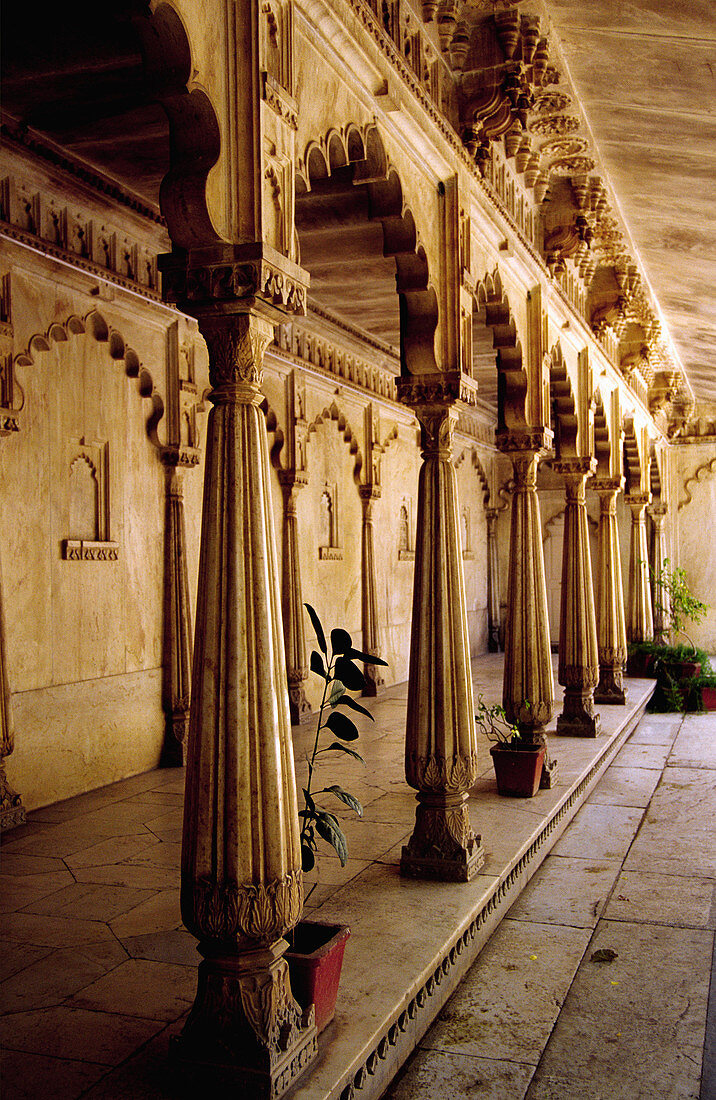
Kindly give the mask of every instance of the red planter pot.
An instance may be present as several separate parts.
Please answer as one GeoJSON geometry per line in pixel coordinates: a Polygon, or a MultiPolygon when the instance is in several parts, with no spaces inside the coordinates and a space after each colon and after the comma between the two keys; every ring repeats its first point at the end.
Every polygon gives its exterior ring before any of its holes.
{"type": "Polygon", "coordinates": [[[701,688],[702,704],[707,711],[716,711],[716,688],[705,686],[701,688]]]}
{"type": "Polygon", "coordinates": [[[316,1026],[320,1033],[334,1017],[345,945],[350,935],[350,929],[346,926],[310,921],[301,921],[294,931],[292,947],[284,954],[289,966],[291,986],[294,997],[304,1010],[314,1003],[316,1026]]]}
{"type": "Polygon", "coordinates": [[[494,746],[489,749],[492,756],[496,774],[498,794],[510,797],[533,797],[539,789],[545,752],[544,745],[537,748],[515,748],[504,746],[494,746]]]}

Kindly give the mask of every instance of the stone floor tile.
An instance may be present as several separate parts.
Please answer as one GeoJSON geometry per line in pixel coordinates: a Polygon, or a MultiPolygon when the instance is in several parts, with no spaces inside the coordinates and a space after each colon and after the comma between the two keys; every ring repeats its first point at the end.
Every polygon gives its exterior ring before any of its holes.
{"type": "Polygon", "coordinates": [[[349,856],[345,866],[341,866],[338,857],[325,847],[316,858],[316,868],[303,877],[307,888],[316,881],[322,885],[337,885],[342,886],[354,878],[369,866],[370,861],[353,858],[349,856]]]}
{"type": "Polygon", "coordinates": [[[0,851],[0,873],[18,876],[47,874],[51,872],[64,871],[66,867],[65,863],[61,858],[44,856],[36,856],[20,852],[5,851],[3,847],[0,851]]]}
{"type": "Polygon", "coordinates": [[[580,810],[552,850],[553,855],[579,857],[591,860],[608,860],[623,859],[630,846],[639,826],[643,813],[640,808],[593,804],[586,804],[580,810]]]}
{"type": "Polygon", "coordinates": [[[29,944],[12,943],[6,940],[2,945],[0,952],[0,982],[4,981],[11,976],[24,970],[35,962],[51,953],[53,949],[46,946],[37,946],[29,944]]]}
{"type": "Polygon", "coordinates": [[[350,856],[359,860],[366,859],[379,859],[381,855],[401,840],[408,837],[411,831],[404,823],[388,824],[368,822],[341,817],[341,825],[347,840],[348,850],[350,856]]]}
{"type": "Polygon", "coordinates": [[[110,922],[110,928],[121,941],[128,937],[176,929],[181,923],[179,887],[160,891],[110,922]]]}
{"type": "Polygon", "coordinates": [[[396,792],[386,793],[378,791],[375,798],[364,804],[364,821],[373,823],[404,824],[411,828],[415,821],[416,801],[416,792],[408,788],[403,792],[396,792]]]}
{"type": "Polygon", "coordinates": [[[34,1010],[0,1017],[0,1045],[9,1050],[22,1051],[54,1057],[92,1061],[111,1066],[117,1064],[146,1042],[164,1026],[160,1020],[111,1013],[90,1011],[70,1006],[60,1006],[55,1008],[34,1010]]]}
{"type": "Polygon", "coordinates": [[[656,770],[662,772],[670,751],[670,744],[645,744],[635,743],[629,740],[622,748],[614,759],[613,766],[629,768],[643,768],[656,770]]]}
{"type": "Polygon", "coordinates": [[[41,874],[21,875],[0,874],[0,912],[12,912],[45,898],[74,883],[74,879],[71,873],[64,867],[63,870],[41,874]]]}
{"type": "Polygon", "coordinates": [[[671,745],[676,737],[683,720],[683,714],[646,714],[642,719],[637,728],[631,735],[629,739],[629,745],[640,744],[671,745]]]}
{"type": "Polygon", "coordinates": [[[167,842],[159,843],[150,847],[137,856],[130,857],[124,862],[129,865],[148,866],[155,866],[174,869],[175,871],[180,867],[181,846],[179,842],[167,842]]]}
{"type": "Polygon", "coordinates": [[[589,1095],[582,1087],[590,1082],[599,1082],[595,1096],[692,1098],[698,1096],[713,936],[713,932],[624,923],[602,920],[572,986],[527,1095],[530,1100],[589,1095]],[[612,963],[590,962],[592,951],[607,948],[618,952],[612,963]]]}
{"type": "Polygon", "coordinates": [[[44,899],[26,906],[24,912],[51,916],[72,917],[87,920],[98,920],[109,921],[133,908],[153,895],[155,890],[87,883],[74,883],[44,899]]]}
{"type": "Polygon", "coordinates": [[[115,941],[108,941],[101,944],[56,950],[0,984],[0,1014],[13,1013],[60,1004],[65,999],[83,988],[127,959],[127,952],[115,941]]]}
{"type": "Polygon", "coordinates": [[[591,936],[591,930],[516,921],[508,918],[502,922],[461,985],[440,1014],[421,1044],[425,1048],[536,1065],[591,936]]]}
{"type": "Polygon", "coordinates": [[[196,968],[141,959],[130,959],[85,988],[69,1001],[72,1006],[110,1013],[118,1013],[167,1021],[173,1021],[190,1007],[196,992],[196,968]]]}
{"type": "Polygon", "coordinates": [[[0,1076],[3,1100],[36,1100],[49,1094],[48,1082],[51,1082],[51,1093],[53,1100],[74,1100],[108,1072],[106,1065],[81,1061],[53,1058],[41,1055],[8,1050],[0,1053],[0,1076]]]}
{"type": "Polygon", "coordinates": [[[123,800],[127,803],[133,805],[152,805],[183,809],[183,792],[179,793],[171,790],[157,789],[159,790],[147,790],[123,800]]]}
{"type": "Polygon", "coordinates": [[[624,869],[656,872],[669,875],[676,870],[680,876],[716,877],[716,830],[713,823],[716,818],[716,775],[713,771],[669,766],[665,770],[635,841],[625,862],[624,869]]]}
{"type": "MultiPolygon", "coordinates": [[[[184,1019],[165,1027],[126,1061],[103,1077],[83,1095],[83,1100],[196,1100],[201,1097],[211,1100],[227,1097],[227,1093],[212,1089],[203,1070],[199,1071],[199,1081],[184,1069],[178,1070],[172,1067],[169,1046],[171,1038],[180,1033],[184,1019]]],[[[229,1090],[228,1096],[238,1096],[238,1092],[229,1090]]]]}
{"type": "Polygon", "coordinates": [[[674,744],[669,761],[669,766],[692,766],[690,767],[716,769],[716,714],[706,714],[702,715],[685,715],[683,724],[674,744]]]}
{"type": "Polygon", "coordinates": [[[140,935],[122,939],[122,945],[130,957],[180,965],[197,967],[200,959],[197,949],[197,940],[183,929],[172,930],[140,935]]]}
{"type": "Polygon", "coordinates": [[[25,912],[0,915],[0,940],[39,946],[56,947],[74,946],[79,944],[94,943],[115,939],[107,924],[100,920],[85,920],[62,916],[51,916],[25,912]]]}
{"type": "Polygon", "coordinates": [[[613,766],[608,769],[587,801],[590,804],[598,804],[621,805],[642,808],[646,808],[660,779],[660,772],[654,769],[630,767],[613,766]]]}
{"type": "Polygon", "coordinates": [[[83,851],[75,853],[66,857],[67,866],[74,872],[80,868],[118,863],[132,856],[137,855],[158,843],[157,837],[148,831],[140,833],[108,838],[95,843],[83,851]]]}
{"type": "Polygon", "coordinates": [[[482,1058],[418,1049],[402,1073],[386,1092],[383,1100],[485,1100],[522,1100],[534,1071],[534,1066],[507,1061],[488,1060],[482,1058]]]}
{"type": "Polygon", "coordinates": [[[624,871],[619,877],[604,913],[605,918],[632,922],[662,924],[696,928],[714,928],[716,913],[716,880],[639,871],[624,871]]]}
{"type": "Polygon", "coordinates": [[[593,861],[584,859],[549,855],[508,913],[511,919],[588,928],[595,927],[616,880],[621,866],[619,861],[593,861]]]}
{"type": "Polygon", "coordinates": [[[160,867],[149,865],[136,865],[124,862],[107,865],[76,868],[72,871],[77,882],[116,885],[157,890],[174,888],[177,883],[178,867],[160,867]]]}
{"type": "Polygon", "coordinates": [[[7,849],[10,854],[30,854],[34,856],[49,856],[63,859],[68,856],[89,848],[101,838],[93,833],[87,834],[78,828],[69,828],[65,825],[44,825],[40,831],[22,835],[19,839],[12,838],[7,849]]]}

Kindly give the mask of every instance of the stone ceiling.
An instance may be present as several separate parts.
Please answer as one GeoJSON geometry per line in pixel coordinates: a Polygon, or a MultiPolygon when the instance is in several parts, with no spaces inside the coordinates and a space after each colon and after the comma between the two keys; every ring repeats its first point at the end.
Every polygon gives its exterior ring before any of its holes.
{"type": "Polygon", "coordinates": [[[714,304],[716,281],[716,7],[708,0],[547,0],[547,9],[600,154],[647,277],[664,314],[665,321],[698,400],[716,402],[716,311],[714,304]]]}

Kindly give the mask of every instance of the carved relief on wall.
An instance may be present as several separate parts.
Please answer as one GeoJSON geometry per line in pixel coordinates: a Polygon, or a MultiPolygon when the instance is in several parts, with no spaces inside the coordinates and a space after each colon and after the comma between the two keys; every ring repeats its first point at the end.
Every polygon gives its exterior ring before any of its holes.
{"type": "Polygon", "coordinates": [[[462,551],[463,560],[474,560],[475,556],[471,543],[471,533],[470,510],[467,506],[463,506],[461,510],[460,519],[460,528],[462,551]]]}
{"type": "Polygon", "coordinates": [[[323,489],[320,502],[319,535],[319,560],[343,560],[343,550],[339,543],[338,511],[337,504],[337,486],[326,483],[323,489]]]}
{"type": "Polygon", "coordinates": [[[398,515],[399,534],[398,539],[398,560],[414,561],[415,557],[415,553],[413,540],[412,509],[412,500],[409,498],[403,498],[400,507],[398,515]]]}
{"type": "Polygon", "coordinates": [[[83,437],[76,441],[71,441],[68,448],[69,459],[67,468],[68,502],[67,528],[68,536],[63,543],[63,558],[73,561],[118,561],[118,544],[110,540],[109,475],[108,442],[101,440],[89,441],[83,437]]]}

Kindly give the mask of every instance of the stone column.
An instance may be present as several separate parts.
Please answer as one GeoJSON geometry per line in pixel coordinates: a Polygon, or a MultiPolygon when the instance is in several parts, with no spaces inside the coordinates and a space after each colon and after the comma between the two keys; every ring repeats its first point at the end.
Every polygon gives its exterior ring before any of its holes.
{"type": "Polygon", "coordinates": [[[627,650],[623,592],[617,520],[617,497],[624,485],[624,478],[600,478],[592,484],[599,497],[600,509],[598,540],[598,567],[596,601],[597,631],[599,662],[599,682],[593,698],[596,702],[610,704],[625,704],[626,694],[623,687],[623,675],[626,664],[627,650]]]}
{"type": "Polygon", "coordinates": [[[630,493],[624,497],[632,512],[629,575],[629,596],[627,622],[627,637],[630,644],[653,640],[653,619],[649,578],[645,511],[650,499],[650,493],[630,493]]]}
{"type": "Polygon", "coordinates": [[[668,641],[669,623],[668,591],[664,585],[657,582],[655,578],[659,575],[668,556],[666,541],[666,520],[668,513],[666,505],[659,503],[648,509],[654,526],[652,548],[652,560],[651,569],[652,583],[651,587],[653,603],[653,623],[654,639],[663,644],[668,641]]]}
{"type": "MultiPolygon", "coordinates": [[[[366,484],[358,487],[363,509],[362,530],[362,626],[363,648],[366,653],[377,656],[381,656],[378,623],[377,590],[374,545],[373,514],[374,502],[380,498],[381,492],[379,487],[374,484],[366,484]]],[[[365,664],[363,669],[365,679],[364,696],[376,696],[379,688],[385,683],[380,666],[365,664]]]]}
{"type": "Polygon", "coordinates": [[[10,695],[7,671],[2,583],[2,577],[0,573],[0,831],[8,830],[24,823],[26,818],[26,812],[21,797],[12,787],[7,778],[5,760],[14,750],[14,734],[10,695]]]}
{"type": "MultiPolygon", "coordinates": [[[[410,382],[402,382],[403,399],[413,405],[422,430],[422,465],[419,473],[416,545],[406,739],[406,776],[408,784],[419,791],[415,830],[402,852],[401,875],[456,881],[470,881],[484,861],[484,851],[470,824],[466,797],[478,774],[478,754],[474,713],[463,566],[460,543],[456,473],[452,461],[453,428],[457,417],[450,400],[438,396],[429,404],[410,401],[410,382]]],[[[443,392],[441,380],[434,388],[416,384],[417,396],[443,392]]]]}
{"type": "MultiPolygon", "coordinates": [[[[510,437],[500,446],[512,461],[514,470],[514,488],[512,497],[503,690],[503,703],[509,721],[516,723],[525,739],[534,742],[544,741],[544,731],[552,716],[554,693],[540,512],[536,485],[538,464],[545,451],[539,442],[526,432],[523,443],[518,437],[510,437]]],[[[543,771],[542,786],[550,787],[552,771],[547,766],[543,771]]]]}
{"type": "Polygon", "coordinates": [[[565,689],[563,712],[557,720],[557,733],[574,736],[596,737],[600,730],[600,716],[594,712],[594,690],[599,680],[599,662],[586,503],[586,481],[596,468],[596,460],[592,458],[572,458],[553,462],[553,469],[564,477],[566,490],[562,568],[558,677],[559,682],[565,689]]]}
{"type": "Polygon", "coordinates": [[[283,624],[289,697],[290,722],[297,725],[303,715],[310,712],[310,706],[306,697],[304,685],[308,678],[308,665],[306,649],[298,532],[297,505],[298,492],[307,484],[307,474],[293,469],[278,471],[284,495],[283,550],[282,563],[282,592],[283,624]]]}
{"type": "Polygon", "coordinates": [[[177,1059],[214,1072],[248,1095],[269,1099],[282,1095],[314,1057],[317,1049],[312,1007],[304,1016],[291,994],[284,935],[300,919],[303,894],[296,797],[277,566],[273,529],[266,424],[260,408],[263,352],[272,335],[272,325],[252,314],[206,315],[199,319],[209,349],[212,409],[209,414],[182,854],[181,908],[184,924],[198,940],[202,956],[196,1000],[175,1049],[177,1059]]]}
{"type": "Polygon", "coordinates": [[[166,719],[165,741],[162,756],[163,766],[182,766],[186,760],[186,754],[191,692],[191,671],[192,653],[191,620],[187,567],[182,472],[176,465],[176,452],[170,457],[164,455],[166,482],[163,667],[163,707],[166,719]]]}
{"type": "Polygon", "coordinates": [[[487,595],[488,627],[488,652],[499,652],[500,646],[499,561],[497,539],[497,528],[499,509],[489,507],[486,511],[487,533],[487,595]]]}

